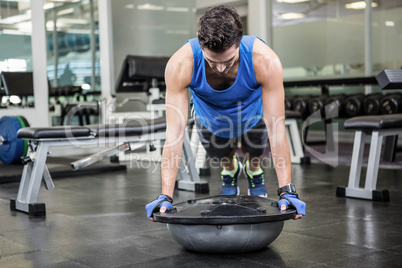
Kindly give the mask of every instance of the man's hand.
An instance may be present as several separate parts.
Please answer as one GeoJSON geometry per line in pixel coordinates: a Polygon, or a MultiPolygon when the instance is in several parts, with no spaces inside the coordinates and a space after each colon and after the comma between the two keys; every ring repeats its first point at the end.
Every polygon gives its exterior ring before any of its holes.
{"type": "Polygon", "coordinates": [[[284,194],[280,196],[280,201],[279,199],[278,206],[279,206],[281,211],[282,211],[286,210],[288,206],[291,208],[296,209],[297,213],[297,214],[294,219],[299,219],[303,218],[304,215],[305,217],[305,212],[306,204],[302,201],[295,195],[288,194],[284,194]]]}
{"type": "Polygon", "coordinates": [[[147,218],[152,221],[154,222],[153,215],[154,212],[158,212],[158,211],[163,213],[164,212],[168,209],[172,208],[173,199],[170,196],[166,195],[160,195],[159,197],[145,206],[145,207],[147,214],[147,218]]]}

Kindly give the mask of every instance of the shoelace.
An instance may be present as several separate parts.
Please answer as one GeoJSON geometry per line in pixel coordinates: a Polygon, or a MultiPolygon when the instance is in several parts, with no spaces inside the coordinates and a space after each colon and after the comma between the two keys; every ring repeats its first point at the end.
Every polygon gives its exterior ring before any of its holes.
{"type": "Polygon", "coordinates": [[[262,183],[262,176],[257,177],[259,178],[254,178],[254,176],[251,180],[251,181],[253,184],[257,184],[262,183]]]}
{"type": "Polygon", "coordinates": [[[233,182],[235,178],[234,178],[229,175],[224,175],[222,176],[222,180],[225,184],[228,183],[232,183],[232,180],[233,182]]]}

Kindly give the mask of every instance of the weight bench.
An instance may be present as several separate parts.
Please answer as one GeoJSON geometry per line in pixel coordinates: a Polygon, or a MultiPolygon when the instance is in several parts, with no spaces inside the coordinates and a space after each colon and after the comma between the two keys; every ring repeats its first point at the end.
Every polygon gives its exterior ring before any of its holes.
{"type": "MultiPolygon", "coordinates": [[[[23,128],[18,131],[17,137],[28,141],[29,145],[29,156],[23,159],[25,164],[22,175],[17,198],[10,200],[10,209],[13,211],[22,211],[34,216],[46,215],[45,203],[37,203],[42,179],[47,190],[51,190],[55,187],[49,172],[46,166],[46,160],[50,147],[75,146],[95,146],[111,144],[119,146],[110,148],[80,160],[71,163],[72,169],[78,169],[97,162],[106,158],[131,149],[130,142],[135,144],[165,139],[166,119],[164,118],[150,120],[140,119],[131,120],[123,124],[93,125],[81,126],[67,126],[43,128],[23,128]]],[[[189,141],[189,137],[186,130],[184,140],[182,160],[179,169],[179,179],[176,185],[179,190],[186,190],[195,191],[204,193],[209,191],[208,183],[201,182],[195,167],[194,160],[189,141]]]]}
{"type": "MultiPolygon", "coordinates": [[[[376,188],[383,138],[387,137],[389,143],[385,142],[386,146],[383,154],[387,157],[388,150],[390,150],[389,145],[394,146],[389,140],[396,139],[392,138],[402,133],[402,114],[386,114],[388,115],[360,116],[346,120],[344,124],[344,129],[355,129],[355,135],[349,176],[348,187],[341,186],[337,187],[336,196],[343,197],[350,197],[378,201],[389,202],[390,198],[388,189],[378,190],[376,188]],[[363,158],[364,148],[367,136],[371,136],[369,155],[366,174],[365,184],[364,188],[359,187],[360,181],[363,158]]],[[[376,79],[382,90],[393,89],[402,89],[402,69],[396,70],[384,70],[376,75],[376,79]]]]}
{"type": "Polygon", "coordinates": [[[340,197],[349,197],[387,202],[389,201],[389,191],[385,189],[377,190],[376,187],[383,137],[392,136],[402,134],[402,114],[393,114],[389,115],[365,116],[356,117],[346,120],[344,124],[345,129],[356,129],[349,176],[348,187],[341,186],[337,187],[336,195],[340,197]],[[365,183],[364,188],[359,187],[363,157],[364,147],[367,136],[371,136],[370,148],[365,183]]]}

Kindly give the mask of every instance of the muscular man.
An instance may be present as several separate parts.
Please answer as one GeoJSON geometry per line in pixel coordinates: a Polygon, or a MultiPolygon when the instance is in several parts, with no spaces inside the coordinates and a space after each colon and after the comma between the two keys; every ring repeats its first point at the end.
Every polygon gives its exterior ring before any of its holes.
{"type": "Polygon", "coordinates": [[[162,157],[162,188],[160,196],[146,206],[147,216],[152,221],[152,213],[159,210],[162,212],[171,207],[173,193],[181,157],[185,129],[188,117],[188,87],[191,92],[194,106],[196,127],[202,143],[210,158],[220,161],[223,168],[221,175],[223,195],[239,195],[237,181],[243,169],[249,183],[248,195],[267,197],[264,174],[260,164],[269,137],[270,148],[279,184],[280,209],[285,210],[289,204],[297,209],[296,219],[304,217],[305,203],[299,200],[291,180],[291,169],[290,154],[285,130],[283,72],[279,58],[262,40],[253,36],[244,36],[241,20],[235,9],[228,6],[219,6],[208,10],[199,21],[197,38],[191,39],[170,58],[165,71],[165,79],[167,88],[166,101],[166,115],[167,121],[166,140],[162,157]],[[246,160],[244,167],[235,155],[236,147],[240,140],[246,160]]]}

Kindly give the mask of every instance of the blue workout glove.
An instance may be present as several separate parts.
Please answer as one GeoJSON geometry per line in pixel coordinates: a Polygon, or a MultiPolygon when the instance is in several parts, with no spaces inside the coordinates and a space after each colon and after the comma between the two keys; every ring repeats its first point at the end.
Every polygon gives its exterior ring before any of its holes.
{"type": "Polygon", "coordinates": [[[280,199],[278,203],[279,209],[283,203],[284,204],[287,206],[290,206],[291,208],[296,209],[297,213],[302,215],[305,216],[305,212],[306,204],[297,197],[299,196],[288,194],[284,194],[280,196],[280,199]]]}
{"type": "Polygon", "coordinates": [[[147,214],[147,218],[151,218],[154,212],[158,212],[160,207],[164,206],[168,209],[172,208],[173,199],[169,196],[167,195],[160,195],[159,197],[145,206],[145,207],[147,214]]]}

